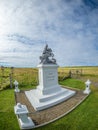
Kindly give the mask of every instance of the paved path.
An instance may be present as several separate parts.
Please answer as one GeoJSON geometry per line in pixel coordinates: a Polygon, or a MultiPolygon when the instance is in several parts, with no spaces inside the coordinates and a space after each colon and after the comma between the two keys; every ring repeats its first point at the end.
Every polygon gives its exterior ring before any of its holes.
{"type": "Polygon", "coordinates": [[[24,91],[19,92],[21,93],[16,93],[15,96],[16,103],[19,102],[27,106],[28,109],[30,113],[29,115],[35,123],[37,127],[37,125],[43,125],[41,124],[52,122],[52,121],[65,115],[71,111],[73,109],[88,96],[84,94],[83,95],[83,91],[77,90],[76,89],[76,94],[72,97],[66,101],[63,102],[59,104],[54,106],[47,109],[36,112],[28,100],[24,92],[24,91]]]}

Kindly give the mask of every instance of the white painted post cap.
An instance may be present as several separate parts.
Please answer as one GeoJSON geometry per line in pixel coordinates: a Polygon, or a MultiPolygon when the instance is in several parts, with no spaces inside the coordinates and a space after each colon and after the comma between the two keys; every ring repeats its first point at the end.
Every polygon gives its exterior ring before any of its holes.
{"type": "Polygon", "coordinates": [[[92,82],[88,79],[85,83],[86,85],[90,85],[91,83],[92,82]]]}

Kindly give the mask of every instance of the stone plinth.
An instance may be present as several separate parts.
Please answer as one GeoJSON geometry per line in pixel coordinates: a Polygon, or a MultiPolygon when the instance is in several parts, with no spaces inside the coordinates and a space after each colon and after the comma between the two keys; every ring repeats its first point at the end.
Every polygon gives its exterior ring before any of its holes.
{"type": "Polygon", "coordinates": [[[49,94],[51,94],[55,92],[60,91],[61,88],[60,87],[58,84],[58,75],[57,71],[58,65],[54,64],[49,64],[51,65],[48,64],[44,65],[46,64],[41,64],[37,66],[39,69],[39,85],[37,86],[37,90],[38,90],[40,94],[44,95],[49,94]]]}
{"type": "Polygon", "coordinates": [[[27,107],[26,106],[19,103],[18,102],[16,106],[14,106],[14,111],[18,118],[20,125],[21,129],[29,129],[34,127],[35,125],[30,117],[27,116],[28,112],[29,114],[27,107]]]}
{"type": "Polygon", "coordinates": [[[39,84],[36,89],[31,90],[29,91],[25,91],[25,93],[30,102],[36,111],[37,110],[42,110],[54,105],[55,105],[65,100],[66,100],[71,97],[75,94],[75,91],[74,91],[67,89],[62,88],[58,83],[58,74],[57,70],[58,66],[57,64],[40,64],[38,65],[39,71],[39,84]]]}

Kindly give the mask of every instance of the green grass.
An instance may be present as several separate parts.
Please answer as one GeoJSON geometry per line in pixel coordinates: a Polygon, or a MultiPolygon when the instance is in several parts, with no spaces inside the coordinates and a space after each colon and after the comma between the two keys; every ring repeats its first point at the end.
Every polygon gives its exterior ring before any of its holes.
{"type": "MultiPolygon", "coordinates": [[[[98,88],[94,86],[91,86],[92,92],[88,98],[80,105],[74,110],[66,116],[52,123],[47,125],[40,128],[35,129],[38,130],[98,130],[98,88]]],[[[20,129],[18,123],[17,119],[14,113],[14,107],[15,103],[14,94],[14,89],[8,89],[0,92],[0,130],[18,130],[20,129]]],[[[63,84],[61,85],[69,86],[75,88],[84,89],[84,82],[79,80],[73,79],[68,79],[59,83],[63,84]]],[[[24,86],[26,87],[22,87],[22,89],[28,88],[32,88],[32,86],[24,86]]]]}
{"type": "Polygon", "coordinates": [[[9,90],[4,90],[0,92],[0,130],[19,130],[19,128],[18,124],[17,119],[14,113],[14,107],[15,103],[14,96],[14,90],[12,89],[7,89],[9,90]]]}
{"type": "Polygon", "coordinates": [[[73,88],[82,89],[86,88],[85,87],[85,86],[84,82],[79,80],[73,79],[66,79],[68,80],[60,81],[60,83],[61,85],[70,86],[73,88]]]}

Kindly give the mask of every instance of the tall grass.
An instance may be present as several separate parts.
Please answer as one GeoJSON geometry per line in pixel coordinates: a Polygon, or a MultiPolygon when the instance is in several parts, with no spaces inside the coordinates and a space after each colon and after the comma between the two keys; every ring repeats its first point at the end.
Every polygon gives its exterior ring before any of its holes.
{"type": "MultiPolygon", "coordinates": [[[[70,71],[72,72],[72,78],[82,78],[86,80],[88,78],[95,80],[95,82],[97,82],[98,74],[98,67],[64,67],[62,68],[58,68],[58,74],[59,80],[62,80],[63,78],[68,76],[70,71]],[[78,69],[78,72],[81,72],[82,70],[82,75],[79,73],[78,75],[77,72],[78,69]]],[[[37,85],[39,81],[38,80],[38,69],[36,68],[14,68],[13,70],[12,81],[13,83],[16,79],[19,83],[19,86],[22,87],[31,86],[35,86],[37,85]]],[[[3,88],[10,87],[10,81],[9,74],[11,73],[11,69],[9,68],[5,68],[4,71],[4,76],[2,76],[2,71],[0,68],[0,86],[1,90],[3,88]]],[[[14,88],[14,85],[13,86],[14,88]]]]}

